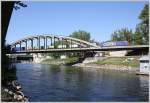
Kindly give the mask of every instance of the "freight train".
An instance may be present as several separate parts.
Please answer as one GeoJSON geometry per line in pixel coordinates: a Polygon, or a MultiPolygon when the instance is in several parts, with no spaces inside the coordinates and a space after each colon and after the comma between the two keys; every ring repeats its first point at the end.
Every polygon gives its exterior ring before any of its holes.
{"type": "Polygon", "coordinates": [[[119,46],[129,46],[129,42],[127,41],[109,41],[101,43],[101,47],[106,47],[119,46]]]}

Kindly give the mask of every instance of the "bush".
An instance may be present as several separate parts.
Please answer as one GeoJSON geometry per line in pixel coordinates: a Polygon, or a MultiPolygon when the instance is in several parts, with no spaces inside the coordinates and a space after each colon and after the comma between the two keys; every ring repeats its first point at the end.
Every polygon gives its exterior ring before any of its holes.
{"type": "Polygon", "coordinates": [[[72,58],[67,58],[65,61],[66,66],[67,65],[71,65],[76,63],[80,60],[79,59],[78,57],[70,57],[72,58]]]}

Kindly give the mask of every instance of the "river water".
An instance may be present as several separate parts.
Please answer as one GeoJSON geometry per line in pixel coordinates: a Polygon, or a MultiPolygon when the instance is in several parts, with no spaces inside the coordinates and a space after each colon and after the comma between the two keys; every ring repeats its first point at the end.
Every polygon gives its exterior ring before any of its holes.
{"type": "Polygon", "coordinates": [[[84,102],[91,101],[99,101],[99,102],[103,101],[107,102],[108,101],[148,101],[149,96],[148,93],[149,95],[148,87],[149,89],[148,77],[135,75],[134,73],[116,71],[112,70],[104,70],[87,68],[83,68],[68,66],[58,66],[43,64],[26,64],[18,63],[17,65],[16,63],[18,83],[19,82],[21,84],[23,88],[24,94],[28,96],[30,101],[36,102],[36,101],[40,102],[61,101],[86,101],[84,102]]]}

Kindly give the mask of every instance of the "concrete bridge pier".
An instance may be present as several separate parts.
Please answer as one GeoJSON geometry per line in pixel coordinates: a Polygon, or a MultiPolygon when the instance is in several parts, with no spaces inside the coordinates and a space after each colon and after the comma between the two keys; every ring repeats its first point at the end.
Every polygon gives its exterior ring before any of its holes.
{"type": "Polygon", "coordinates": [[[34,53],[32,54],[33,58],[33,63],[39,63],[44,60],[44,59],[40,53],[34,53]]]}

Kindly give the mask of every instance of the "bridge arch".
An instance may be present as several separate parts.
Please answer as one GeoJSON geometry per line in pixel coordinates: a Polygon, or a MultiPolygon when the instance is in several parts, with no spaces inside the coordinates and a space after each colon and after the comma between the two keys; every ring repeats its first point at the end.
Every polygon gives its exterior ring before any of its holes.
{"type": "Polygon", "coordinates": [[[26,46],[23,48],[25,48],[24,51],[30,51],[39,50],[43,49],[41,50],[53,49],[57,49],[72,48],[93,48],[91,47],[95,48],[99,48],[100,47],[96,45],[86,41],[70,37],[60,36],[58,36],[50,34],[45,34],[47,35],[39,35],[29,36],[16,41],[11,44],[11,48],[12,50],[17,47],[15,46],[19,44],[20,46],[20,51],[22,51],[22,46],[20,45],[24,42],[26,46]],[[36,45],[34,48],[34,43],[35,45],[34,41],[36,38],[36,45]],[[29,44],[30,44],[31,48],[28,48],[29,44]],[[43,44],[41,43],[42,41],[43,38],[43,44]],[[31,43],[27,43],[30,41],[31,43]],[[49,41],[49,45],[48,43],[49,41]]]}

